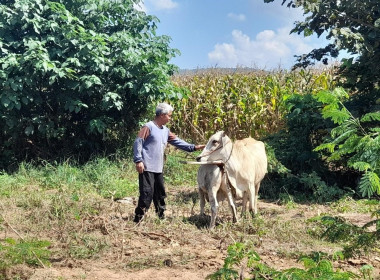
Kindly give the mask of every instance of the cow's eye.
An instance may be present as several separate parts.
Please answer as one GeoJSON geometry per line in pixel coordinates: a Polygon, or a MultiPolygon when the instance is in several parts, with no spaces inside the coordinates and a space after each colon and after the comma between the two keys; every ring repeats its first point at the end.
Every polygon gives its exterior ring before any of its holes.
{"type": "Polygon", "coordinates": [[[216,140],[213,140],[212,143],[214,145],[220,143],[216,140]]]}

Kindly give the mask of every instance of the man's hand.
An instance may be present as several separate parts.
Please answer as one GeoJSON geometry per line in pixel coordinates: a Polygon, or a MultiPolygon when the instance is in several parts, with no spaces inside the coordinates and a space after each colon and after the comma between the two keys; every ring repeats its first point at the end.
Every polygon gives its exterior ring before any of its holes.
{"type": "Polygon", "coordinates": [[[143,162],[137,162],[136,164],[136,168],[137,172],[141,174],[142,173],[144,172],[144,166],[143,162]]]}
{"type": "Polygon", "coordinates": [[[196,152],[198,150],[203,150],[205,147],[205,145],[196,145],[195,148],[196,152]]]}

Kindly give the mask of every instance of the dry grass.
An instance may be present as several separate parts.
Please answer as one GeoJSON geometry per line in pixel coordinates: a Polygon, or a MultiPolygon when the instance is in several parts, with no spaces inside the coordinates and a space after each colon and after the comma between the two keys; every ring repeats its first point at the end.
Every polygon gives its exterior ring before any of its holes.
{"type": "MultiPolygon", "coordinates": [[[[259,202],[259,215],[253,218],[249,217],[242,218],[235,225],[231,221],[231,214],[227,203],[222,203],[219,213],[219,225],[212,231],[208,231],[209,216],[199,216],[199,206],[195,187],[185,187],[181,191],[169,189],[167,217],[164,221],[158,220],[151,209],[142,224],[134,225],[133,220],[134,203],[124,204],[89,193],[74,199],[68,190],[43,190],[36,188],[32,191],[20,190],[18,195],[11,198],[1,197],[0,202],[2,215],[6,222],[2,222],[0,232],[0,240],[10,237],[17,238],[10,225],[25,239],[36,238],[42,240],[49,240],[52,244],[49,249],[51,253],[51,268],[32,268],[25,266],[16,266],[8,269],[8,275],[18,275],[19,279],[37,279],[43,275],[44,279],[94,279],[102,273],[104,277],[114,275],[116,279],[124,279],[133,275],[138,279],[149,278],[154,270],[166,271],[166,279],[174,279],[170,275],[186,275],[192,271],[198,271],[196,275],[188,275],[189,279],[202,279],[222,266],[228,245],[232,243],[250,241],[266,263],[280,269],[298,266],[297,257],[317,250],[330,254],[339,249],[339,245],[326,242],[317,238],[313,231],[316,225],[308,221],[312,217],[322,213],[339,214],[337,205],[306,205],[296,204],[291,207],[263,201],[259,202]],[[88,269],[95,266],[99,268],[96,273],[88,269]],[[72,268],[69,274],[67,268],[72,268]]],[[[356,263],[370,263],[378,270],[380,266],[374,255],[360,258],[354,265],[348,262],[336,263],[344,270],[358,271],[359,267],[356,263]]],[[[370,219],[370,214],[354,212],[344,212],[361,216],[361,220],[370,219]]]]}

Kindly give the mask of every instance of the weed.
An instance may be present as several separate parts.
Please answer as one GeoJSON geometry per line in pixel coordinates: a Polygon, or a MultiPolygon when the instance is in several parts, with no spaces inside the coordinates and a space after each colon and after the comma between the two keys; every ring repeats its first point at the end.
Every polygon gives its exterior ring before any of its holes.
{"type": "MultiPolygon", "coordinates": [[[[196,177],[198,166],[182,164],[183,163],[179,162],[184,160],[184,156],[187,155],[182,152],[174,151],[166,156],[166,160],[164,170],[165,181],[170,185],[177,186],[192,186],[196,185],[196,177]]],[[[189,160],[188,158],[185,160],[189,160]]]]}
{"type": "Polygon", "coordinates": [[[347,258],[362,255],[372,251],[377,248],[380,242],[379,226],[380,222],[379,217],[380,210],[379,213],[375,212],[376,219],[366,224],[361,227],[348,222],[342,217],[325,216],[314,218],[314,221],[320,221],[320,227],[319,231],[320,237],[332,242],[343,242],[343,255],[347,258]],[[376,230],[374,231],[368,229],[372,225],[376,225],[376,230]]]}
{"type": "Polygon", "coordinates": [[[371,199],[364,199],[357,201],[353,199],[353,198],[349,196],[345,196],[345,197],[333,202],[330,204],[331,208],[335,210],[339,213],[353,212],[354,211],[358,213],[371,213],[378,209],[380,205],[380,201],[379,200],[371,199]]]}
{"type": "Polygon", "coordinates": [[[288,210],[296,208],[296,202],[295,204],[293,196],[288,194],[289,193],[280,193],[279,196],[279,202],[281,205],[285,205],[288,210]]]}
{"type": "Polygon", "coordinates": [[[252,245],[248,243],[236,243],[229,246],[227,252],[227,257],[225,258],[223,268],[208,276],[207,279],[215,280],[222,279],[243,279],[245,270],[248,269],[248,273],[252,276],[252,279],[271,279],[275,280],[286,279],[348,279],[359,279],[359,276],[350,272],[346,272],[334,271],[333,266],[330,260],[326,259],[326,254],[315,252],[308,256],[303,256],[298,260],[303,263],[304,269],[296,268],[292,268],[281,271],[272,268],[262,262],[260,256],[252,249],[252,245]]]}
{"type": "Polygon", "coordinates": [[[363,279],[368,280],[366,279],[371,280],[375,278],[372,277],[373,269],[374,269],[372,265],[363,265],[360,269],[361,274],[362,272],[363,279]]]}
{"type": "Polygon", "coordinates": [[[79,259],[86,259],[91,258],[98,255],[100,252],[109,247],[109,244],[106,243],[103,238],[95,234],[73,234],[71,241],[68,245],[69,249],[69,255],[74,258],[79,259]]]}
{"type": "Polygon", "coordinates": [[[49,264],[50,251],[47,248],[51,243],[47,241],[39,240],[16,240],[12,238],[6,238],[4,241],[0,242],[0,271],[5,272],[11,267],[17,264],[26,264],[34,266],[43,266],[49,264]]]}

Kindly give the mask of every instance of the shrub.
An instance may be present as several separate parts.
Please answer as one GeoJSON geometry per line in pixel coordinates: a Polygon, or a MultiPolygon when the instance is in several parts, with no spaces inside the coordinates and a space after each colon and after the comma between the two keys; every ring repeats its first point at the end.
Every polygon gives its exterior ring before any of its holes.
{"type": "Polygon", "coordinates": [[[7,168],[9,164],[21,160],[41,158],[50,159],[58,156],[66,158],[75,155],[76,159],[82,158],[86,160],[95,153],[113,153],[117,148],[122,147],[137,127],[139,119],[144,115],[151,101],[155,98],[174,96],[176,92],[169,78],[176,67],[168,62],[178,51],[169,47],[170,37],[156,35],[156,18],[134,8],[135,1],[83,1],[12,0],[1,2],[0,9],[0,169],[7,168]]]}
{"type": "Polygon", "coordinates": [[[292,268],[281,271],[276,270],[268,266],[262,262],[258,254],[250,248],[249,244],[240,243],[236,243],[229,246],[227,252],[227,256],[224,261],[224,266],[216,272],[208,276],[207,279],[215,280],[242,279],[243,272],[247,269],[252,279],[262,280],[267,279],[279,280],[284,279],[292,280],[311,279],[339,279],[343,280],[356,279],[360,279],[359,275],[349,272],[334,271],[331,261],[327,258],[326,254],[315,252],[308,256],[303,256],[298,260],[304,264],[304,269],[296,268],[292,268]]]}
{"type": "Polygon", "coordinates": [[[322,91],[317,94],[317,99],[324,104],[322,112],[323,117],[332,120],[336,126],[331,131],[324,143],[315,148],[315,151],[326,150],[329,155],[327,159],[330,162],[338,162],[355,170],[361,174],[361,178],[359,184],[359,190],[362,196],[372,197],[375,194],[380,195],[380,129],[379,125],[380,117],[380,111],[367,112],[363,115],[356,117],[347,109],[343,102],[350,97],[342,88],[337,88],[332,91],[322,91]]]}

